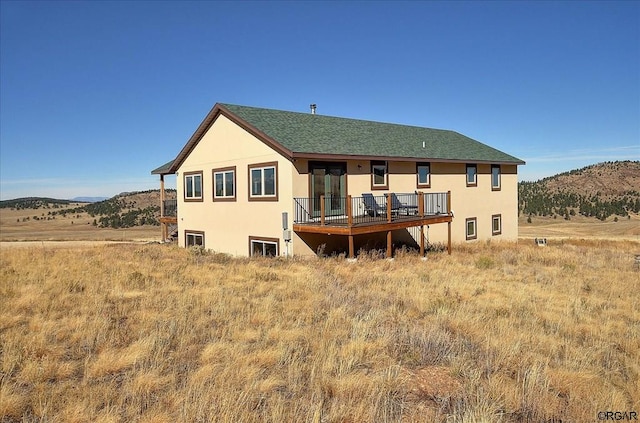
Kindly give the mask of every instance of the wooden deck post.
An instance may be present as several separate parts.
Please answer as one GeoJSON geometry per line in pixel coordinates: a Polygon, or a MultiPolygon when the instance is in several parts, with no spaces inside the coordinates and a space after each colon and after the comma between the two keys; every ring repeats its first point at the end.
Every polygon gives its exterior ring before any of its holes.
{"type": "Polygon", "coordinates": [[[391,216],[392,206],[391,195],[392,194],[389,193],[385,194],[387,201],[387,219],[388,223],[391,223],[392,221],[392,214],[391,216]]]}
{"type": "Polygon", "coordinates": [[[386,258],[391,258],[392,256],[392,231],[387,231],[387,243],[386,258]]]}
{"type": "MultiPolygon", "coordinates": [[[[448,248],[448,253],[450,256],[452,251],[451,246],[451,222],[448,222],[448,245],[447,250],[448,248]]],[[[451,214],[451,193],[450,189],[447,193],[447,211],[450,216],[451,214]]]]}
{"type": "MultiPolygon", "coordinates": [[[[160,174],[160,218],[164,217],[165,209],[165,192],[164,175],[160,174]]],[[[161,222],[161,237],[162,237],[161,241],[164,242],[168,237],[168,226],[166,222],[161,222]]]]}
{"type": "Polygon", "coordinates": [[[349,235],[348,237],[349,249],[349,258],[355,258],[354,249],[354,237],[353,235],[349,235]]]}
{"type": "Polygon", "coordinates": [[[352,227],[353,225],[352,204],[351,195],[347,195],[346,200],[346,207],[347,221],[348,227],[352,227]]]}
{"type": "Polygon", "coordinates": [[[320,222],[323,227],[325,224],[325,197],[324,195],[320,195],[320,210],[321,214],[320,217],[320,222]]]}
{"type": "Polygon", "coordinates": [[[424,194],[421,190],[420,192],[419,190],[417,200],[418,198],[418,212],[419,216],[424,217],[424,194]]]}
{"type": "Polygon", "coordinates": [[[424,256],[425,249],[424,234],[424,225],[421,225],[420,228],[420,256],[424,256]]]}

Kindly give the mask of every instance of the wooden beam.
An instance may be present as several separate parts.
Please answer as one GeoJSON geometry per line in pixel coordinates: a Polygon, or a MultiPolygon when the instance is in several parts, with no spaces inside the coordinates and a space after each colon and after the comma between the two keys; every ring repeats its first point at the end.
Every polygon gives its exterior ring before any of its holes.
{"type": "Polygon", "coordinates": [[[448,243],[447,250],[449,255],[451,255],[452,250],[451,247],[451,221],[449,221],[448,224],[448,243]]]}
{"type": "Polygon", "coordinates": [[[385,232],[389,230],[395,230],[432,224],[443,223],[447,223],[453,221],[450,215],[440,215],[421,218],[396,220],[391,223],[382,222],[380,223],[361,225],[356,225],[349,227],[345,225],[341,226],[329,224],[326,225],[321,222],[320,224],[294,224],[293,229],[295,232],[306,233],[345,235],[359,235],[364,234],[385,232]]]}
{"type": "Polygon", "coordinates": [[[353,235],[349,235],[348,237],[349,245],[349,258],[355,258],[354,249],[354,239],[353,235]]]}
{"type": "Polygon", "coordinates": [[[162,173],[160,176],[160,200],[161,234],[161,241],[164,242],[168,237],[168,228],[166,223],[161,221],[164,216],[165,210],[164,211],[165,193],[164,176],[162,173]]]}
{"type": "Polygon", "coordinates": [[[391,258],[392,256],[392,231],[390,230],[388,231],[387,232],[387,243],[386,258],[391,258]]]}
{"type": "Polygon", "coordinates": [[[321,215],[320,218],[320,223],[323,227],[325,224],[325,197],[324,195],[320,195],[320,203],[321,201],[320,208],[321,215]]]}
{"type": "Polygon", "coordinates": [[[352,204],[352,200],[351,195],[347,195],[346,200],[346,208],[347,220],[347,224],[349,227],[353,226],[352,204]]]}
{"type": "Polygon", "coordinates": [[[424,256],[425,249],[424,236],[424,225],[421,225],[420,228],[420,256],[424,256]]]}
{"type": "Polygon", "coordinates": [[[385,194],[387,201],[387,222],[390,223],[392,222],[392,214],[391,216],[392,206],[391,197],[390,193],[386,193],[388,194],[385,194]]]}
{"type": "Polygon", "coordinates": [[[419,216],[424,217],[424,193],[421,191],[419,191],[418,194],[418,212],[419,216]]]}

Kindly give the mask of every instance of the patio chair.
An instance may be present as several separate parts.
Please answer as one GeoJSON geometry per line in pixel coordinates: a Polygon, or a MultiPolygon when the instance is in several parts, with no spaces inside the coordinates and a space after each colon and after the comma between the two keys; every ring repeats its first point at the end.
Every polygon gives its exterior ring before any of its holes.
{"type": "Polygon", "coordinates": [[[403,212],[404,214],[408,216],[411,214],[418,214],[418,205],[412,205],[401,202],[396,193],[391,193],[392,209],[398,212],[399,214],[403,212]]]}
{"type": "Polygon", "coordinates": [[[386,216],[386,206],[378,204],[376,198],[370,193],[362,193],[363,202],[365,209],[365,211],[368,215],[373,217],[386,216]]]}

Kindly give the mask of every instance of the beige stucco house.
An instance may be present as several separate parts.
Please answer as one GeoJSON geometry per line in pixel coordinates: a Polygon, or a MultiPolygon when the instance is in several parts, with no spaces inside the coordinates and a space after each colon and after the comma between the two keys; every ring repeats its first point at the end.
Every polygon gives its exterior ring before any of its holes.
{"type": "Polygon", "coordinates": [[[385,248],[389,257],[399,245],[409,244],[423,251],[427,245],[441,243],[451,252],[451,244],[476,240],[516,240],[518,235],[517,220],[517,168],[523,161],[453,131],[426,128],[225,104],[216,104],[174,160],[153,171],[160,176],[164,192],[164,175],[177,174],[177,204],[162,203],[163,238],[167,237],[168,225],[177,225],[178,243],[182,246],[201,245],[208,249],[240,256],[257,255],[309,255],[319,253],[344,252],[353,257],[362,248],[385,248]]]}

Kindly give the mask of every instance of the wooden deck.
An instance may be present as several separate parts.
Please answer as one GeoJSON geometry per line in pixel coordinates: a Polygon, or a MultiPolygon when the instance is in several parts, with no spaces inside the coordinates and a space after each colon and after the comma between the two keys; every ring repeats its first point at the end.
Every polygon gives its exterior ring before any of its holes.
{"type": "Polygon", "coordinates": [[[344,214],[337,214],[327,213],[324,196],[320,196],[320,211],[312,214],[300,204],[309,205],[313,203],[313,199],[293,199],[297,205],[293,226],[293,230],[298,233],[309,233],[347,236],[349,244],[349,257],[354,257],[354,248],[353,237],[357,235],[387,232],[387,257],[391,257],[392,251],[392,231],[414,227],[420,227],[420,254],[424,255],[424,226],[441,223],[448,223],[448,253],[451,254],[451,223],[454,217],[450,211],[450,191],[443,197],[446,202],[445,212],[433,213],[433,207],[427,207],[432,200],[431,195],[442,195],[446,193],[426,194],[421,192],[414,194],[403,194],[399,195],[403,202],[396,200],[391,193],[384,196],[385,204],[368,207],[359,205],[367,203],[363,197],[356,197],[348,196],[344,198],[344,214]]]}

